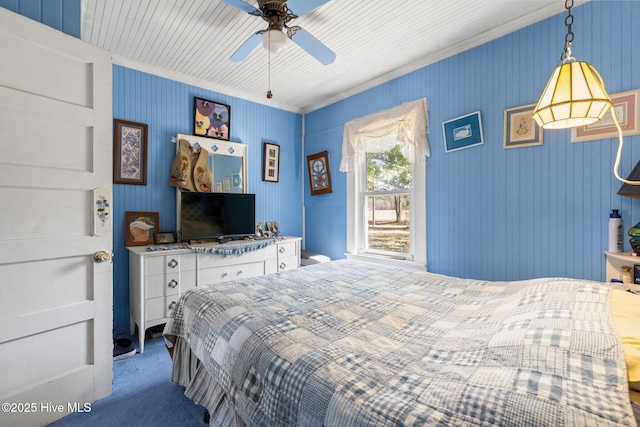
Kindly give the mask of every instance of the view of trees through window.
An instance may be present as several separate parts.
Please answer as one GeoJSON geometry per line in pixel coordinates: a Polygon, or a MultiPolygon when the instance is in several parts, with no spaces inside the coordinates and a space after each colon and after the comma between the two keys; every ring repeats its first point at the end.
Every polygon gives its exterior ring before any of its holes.
{"type": "Polygon", "coordinates": [[[366,232],[367,240],[366,248],[376,250],[406,254],[410,252],[410,215],[411,165],[401,153],[399,144],[393,148],[382,153],[367,153],[367,188],[364,195],[367,214],[367,228],[366,232]]]}

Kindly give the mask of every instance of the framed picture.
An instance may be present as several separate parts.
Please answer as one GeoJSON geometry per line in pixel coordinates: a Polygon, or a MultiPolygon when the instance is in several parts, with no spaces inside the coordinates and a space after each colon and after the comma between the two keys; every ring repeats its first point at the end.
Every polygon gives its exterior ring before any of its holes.
{"type": "Polygon", "coordinates": [[[528,104],[528,105],[506,109],[504,112],[504,148],[515,148],[538,145],[542,145],[543,141],[543,134],[542,130],[533,117],[533,112],[535,108],[536,104],[528,104]]]}
{"type": "Polygon", "coordinates": [[[154,240],[155,240],[155,244],[168,244],[175,243],[177,242],[176,235],[174,232],[156,232],[154,240]]]}
{"type": "Polygon", "coordinates": [[[328,154],[327,150],[322,152],[307,156],[307,162],[311,195],[313,196],[332,192],[328,154]]]}
{"type": "Polygon", "coordinates": [[[278,236],[280,233],[277,222],[268,222],[266,223],[267,229],[273,236],[278,236]]]}
{"type": "Polygon", "coordinates": [[[229,140],[230,130],[230,106],[196,97],[194,99],[195,108],[194,117],[194,135],[224,140],[229,140]]]}
{"type": "Polygon", "coordinates": [[[148,127],[146,124],[114,119],[114,144],[113,167],[113,182],[121,184],[146,185],[147,171],[147,149],[148,127]]]}
{"type": "Polygon", "coordinates": [[[484,144],[480,110],[442,123],[445,147],[445,152],[449,152],[484,144]]]}
{"type": "Polygon", "coordinates": [[[231,181],[229,176],[227,176],[223,178],[223,192],[227,193],[230,192],[231,188],[231,181]]]}
{"type": "MultiPolygon", "coordinates": [[[[610,97],[613,103],[613,108],[622,131],[623,136],[640,135],[640,89],[633,90],[611,94],[610,97]]],[[[589,125],[573,128],[571,131],[571,142],[582,142],[592,140],[605,139],[618,137],[618,133],[610,108],[602,119],[595,123],[589,125]]]]}
{"type": "Polygon", "coordinates": [[[269,182],[279,182],[279,171],[280,149],[280,145],[266,142],[264,143],[263,160],[263,175],[262,180],[269,182]]]}
{"type": "Polygon", "coordinates": [[[154,237],[157,233],[159,220],[158,219],[158,212],[125,212],[125,246],[141,246],[155,243],[154,237]]]}
{"type": "Polygon", "coordinates": [[[263,237],[265,231],[263,223],[259,222],[257,222],[255,226],[255,235],[258,237],[263,237]]]}
{"type": "Polygon", "coordinates": [[[214,192],[219,193],[223,192],[222,191],[222,183],[223,182],[219,181],[215,183],[215,185],[214,192]]]}

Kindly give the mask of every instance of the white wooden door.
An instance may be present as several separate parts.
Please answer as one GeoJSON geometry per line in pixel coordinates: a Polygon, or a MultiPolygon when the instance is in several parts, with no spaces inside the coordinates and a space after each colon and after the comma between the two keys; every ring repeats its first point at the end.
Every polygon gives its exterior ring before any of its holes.
{"type": "Polygon", "coordinates": [[[110,202],[112,175],[112,119],[111,58],[110,53],[0,7],[0,382],[0,426],[43,426],[71,412],[90,410],[93,402],[112,393],[112,262],[95,262],[94,253],[101,251],[112,254],[111,212],[98,212],[93,189],[97,189],[106,202],[110,202]],[[100,213],[109,213],[103,223],[100,213]]]}

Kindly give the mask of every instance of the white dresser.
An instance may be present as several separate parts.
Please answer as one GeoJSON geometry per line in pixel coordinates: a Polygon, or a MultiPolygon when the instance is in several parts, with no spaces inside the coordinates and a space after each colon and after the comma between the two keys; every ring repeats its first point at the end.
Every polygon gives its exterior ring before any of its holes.
{"type": "Polygon", "coordinates": [[[278,272],[300,267],[300,237],[288,237],[283,240],[257,250],[229,256],[197,252],[187,249],[148,251],[145,246],[128,247],[129,253],[129,273],[130,333],[134,335],[137,325],[139,342],[139,352],[143,354],[145,333],[148,328],[166,323],[181,294],[189,288],[278,272]]]}

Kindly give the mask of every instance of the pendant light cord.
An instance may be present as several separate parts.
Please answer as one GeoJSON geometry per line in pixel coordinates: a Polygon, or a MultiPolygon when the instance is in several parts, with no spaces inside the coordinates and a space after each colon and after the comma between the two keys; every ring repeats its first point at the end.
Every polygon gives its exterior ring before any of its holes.
{"type": "Polygon", "coordinates": [[[622,178],[619,174],[619,169],[622,152],[623,146],[623,137],[622,130],[617,119],[615,112],[612,105],[611,110],[611,114],[613,118],[615,124],[618,131],[619,141],[616,157],[614,165],[614,174],[616,178],[624,183],[631,185],[640,185],[640,181],[633,181],[622,178]]]}

